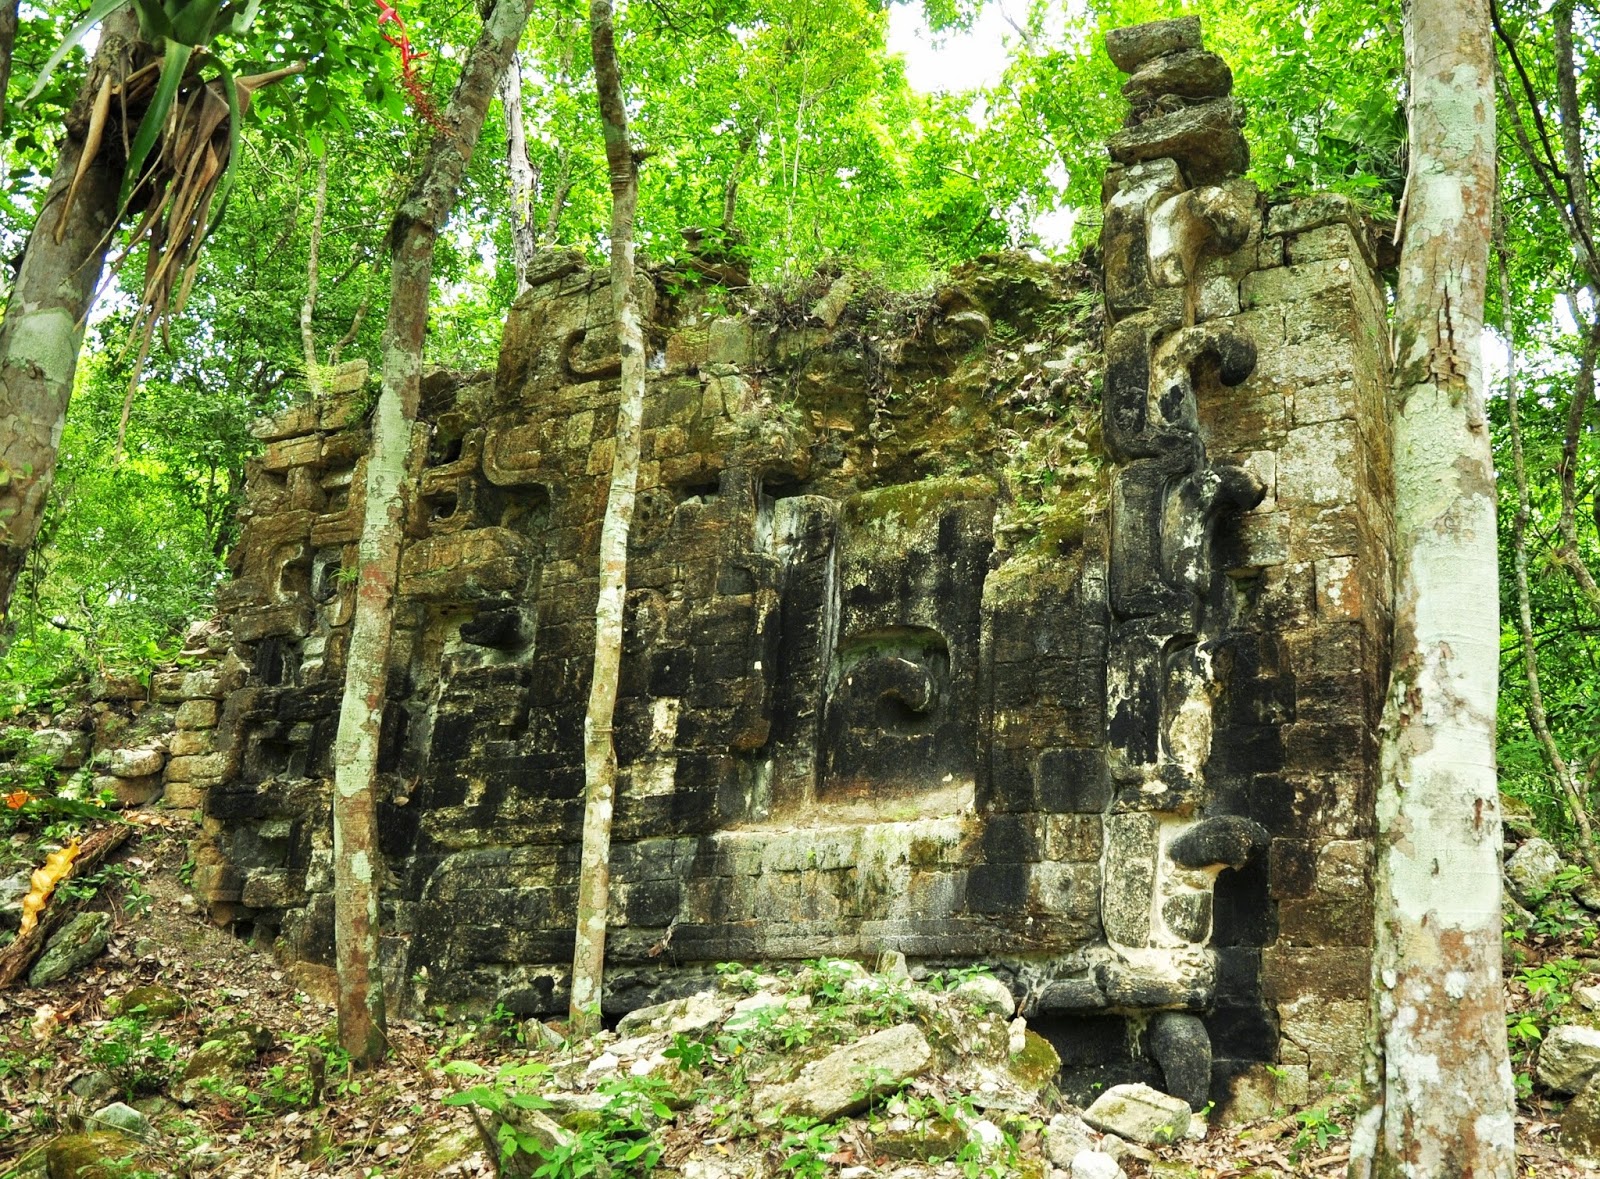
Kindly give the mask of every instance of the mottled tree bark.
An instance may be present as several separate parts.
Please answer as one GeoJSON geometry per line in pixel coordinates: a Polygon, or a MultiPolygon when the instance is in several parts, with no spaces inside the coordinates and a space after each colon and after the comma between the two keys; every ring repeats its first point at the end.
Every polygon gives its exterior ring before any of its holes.
{"type": "Polygon", "coordinates": [[[391,296],[382,352],[382,385],[372,424],[372,444],[368,455],[357,596],[337,739],[333,804],[336,962],[339,982],[338,1017],[340,1044],[358,1063],[381,1059],[384,1049],[384,1001],[379,969],[379,895],[381,880],[377,832],[377,754],[387,688],[392,616],[402,537],[414,465],[422,357],[435,244],[458,197],[461,179],[479,137],[487,108],[526,23],[531,0],[497,0],[466,63],[443,119],[449,130],[436,135],[391,226],[391,296]]]}
{"type": "Polygon", "coordinates": [[[0,0],[0,130],[4,129],[6,109],[6,94],[13,61],[15,41],[19,18],[20,0],[0,0]]]}
{"type": "Polygon", "coordinates": [[[83,153],[91,109],[101,88],[142,46],[131,6],[109,16],[86,78],[66,122],[66,132],[51,183],[26,246],[0,329],[0,616],[4,614],[39,527],[50,488],[87,317],[102,272],[115,222],[124,162],[117,134],[108,134],[80,184],[70,210],[65,200],[83,153]]]}
{"type": "Polygon", "coordinates": [[[1375,1177],[1509,1179],[1514,1168],[1513,1097],[1501,987],[1501,834],[1494,752],[1499,631],[1495,492],[1480,348],[1495,183],[1494,76],[1487,0],[1409,0],[1404,23],[1409,76],[1410,163],[1395,314],[1396,368],[1394,383],[1396,572],[1393,666],[1381,733],[1382,771],[1378,801],[1372,1105],[1360,1119],[1352,1143],[1351,1174],[1375,1177]]]}
{"type": "Polygon", "coordinates": [[[517,294],[528,288],[527,275],[538,244],[532,209],[535,185],[535,170],[528,154],[522,114],[522,82],[519,62],[514,54],[500,82],[499,93],[505,120],[513,251],[517,294]]]}
{"type": "Polygon", "coordinates": [[[314,213],[308,249],[307,288],[301,307],[299,321],[307,387],[314,398],[321,398],[325,392],[317,357],[313,321],[313,317],[318,296],[320,275],[320,251],[326,211],[328,187],[328,160],[326,152],[318,162],[317,178],[314,193],[314,213]]]}
{"type": "Polygon", "coordinates": [[[610,239],[611,288],[621,372],[612,472],[601,538],[593,674],[584,731],[586,802],[569,1013],[575,1030],[583,1031],[598,1027],[609,904],[610,842],[617,772],[612,726],[621,656],[627,569],[627,548],[638,474],[646,363],[641,306],[635,282],[634,225],[638,191],[638,165],[631,144],[615,46],[611,0],[592,0],[590,7],[593,56],[613,202],[610,239]]]}

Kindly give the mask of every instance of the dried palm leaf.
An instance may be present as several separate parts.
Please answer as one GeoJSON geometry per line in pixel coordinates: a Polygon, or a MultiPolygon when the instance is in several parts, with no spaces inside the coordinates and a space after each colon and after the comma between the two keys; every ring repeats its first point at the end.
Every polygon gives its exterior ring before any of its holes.
{"type": "Polygon", "coordinates": [[[144,280],[129,340],[137,350],[119,426],[116,454],[120,461],[131,405],[158,326],[165,333],[170,316],[180,313],[191,289],[203,244],[224,213],[239,153],[240,123],[255,91],[301,70],[299,65],[234,80],[222,66],[220,78],[193,84],[181,101],[172,101],[152,164],[130,189],[134,195],[147,194],[146,211],[109,269],[114,276],[140,246],[146,247],[144,280]]]}

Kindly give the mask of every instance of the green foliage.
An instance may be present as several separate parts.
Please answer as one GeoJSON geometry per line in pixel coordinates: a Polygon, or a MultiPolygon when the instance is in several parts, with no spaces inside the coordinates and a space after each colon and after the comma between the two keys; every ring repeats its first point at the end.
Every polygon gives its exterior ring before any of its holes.
{"type": "Polygon", "coordinates": [[[147,1021],[136,1015],[118,1017],[94,1034],[85,1046],[84,1056],[111,1077],[126,1099],[130,1100],[139,1095],[160,1092],[172,1080],[178,1048],[159,1031],[149,1027],[147,1021]]]}
{"type": "Polygon", "coordinates": [[[827,1156],[833,1154],[840,1128],[837,1124],[819,1122],[809,1117],[787,1117],[782,1120],[783,1134],[778,1149],[783,1156],[779,1171],[798,1179],[822,1179],[834,1172],[827,1156]]]}
{"type": "Polygon", "coordinates": [[[599,1091],[610,1098],[594,1124],[567,1131],[554,1141],[528,1128],[517,1116],[524,1111],[537,1112],[549,1109],[551,1104],[523,1087],[548,1075],[548,1067],[538,1063],[503,1065],[492,1075],[472,1061],[455,1061],[446,1066],[447,1074],[483,1078],[477,1083],[443,1099],[446,1105],[471,1106],[490,1114],[503,1165],[524,1157],[534,1163],[533,1170],[518,1169],[536,1179],[578,1179],[590,1175],[644,1176],[650,1174],[662,1152],[652,1133],[656,1122],[672,1117],[660,1082],[647,1077],[618,1079],[603,1083],[599,1091]]]}

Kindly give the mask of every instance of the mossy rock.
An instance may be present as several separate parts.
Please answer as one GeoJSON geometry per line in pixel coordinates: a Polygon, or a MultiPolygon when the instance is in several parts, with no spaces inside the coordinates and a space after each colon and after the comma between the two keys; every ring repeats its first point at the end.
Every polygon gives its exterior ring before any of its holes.
{"type": "Polygon", "coordinates": [[[1200,1172],[1196,1167],[1186,1163],[1173,1161],[1158,1160],[1149,1164],[1148,1174],[1151,1179],[1200,1179],[1200,1172]]]}
{"type": "Polygon", "coordinates": [[[1527,802],[1502,790],[1500,797],[1502,823],[1508,833],[1523,839],[1534,837],[1540,834],[1534,813],[1527,802]]]}
{"type": "Polygon", "coordinates": [[[1055,1081],[1061,1069],[1061,1058],[1052,1044],[1037,1032],[1030,1029],[1024,1033],[1024,1045],[1021,1051],[1011,1055],[1008,1061],[1008,1070],[1021,1087],[1036,1093],[1055,1081]]]}
{"type": "Polygon", "coordinates": [[[873,1145],[879,1153],[898,1159],[924,1161],[951,1158],[959,1154],[968,1142],[968,1135],[962,1126],[950,1119],[942,1117],[915,1125],[908,1129],[887,1129],[873,1135],[873,1145]]]}
{"type": "Polygon", "coordinates": [[[474,1153],[484,1149],[482,1138],[474,1127],[433,1127],[423,1131],[408,1159],[404,1174],[426,1176],[430,1179],[452,1164],[460,1162],[474,1153]]]}
{"type": "Polygon", "coordinates": [[[132,988],[124,994],[113,999],[107,1008],[113,1016],[140,1015],[152,1019],[165,1019],[180,1015],[188,1008],[188,999],[172,988],[158,984],[147,984],[132,988]]]}
{"type": "Polygon", "coordinates": [[[852,496],[844,503],[843,518],[847,525],[882,533],[886,536],[897,536],[917,531],[925,521],[936,518],[953,502],[991,500],[996,493],[995,484],[988,478],[954,476],[894,485],[852,496]]]}
{"type": "Polygon", "coordinates": [[[126,1172],[125,1163],[133,1157],[137,1147],[124,1135],[112,1132],[95,1132],[64,1135],[51,1142],[46,1151],[46,1173],[50,1179],[115,1179],[126,1172]]]}

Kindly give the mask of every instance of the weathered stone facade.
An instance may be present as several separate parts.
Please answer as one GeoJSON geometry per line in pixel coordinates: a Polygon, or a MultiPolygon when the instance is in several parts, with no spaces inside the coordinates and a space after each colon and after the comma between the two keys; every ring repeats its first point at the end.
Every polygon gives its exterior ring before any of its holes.
{"type": "MultiPolygon", "coordinates": [[[[714,962],[904,953],[922,967],[986,961],[999,969],[1064,1056],[1064,1087],[1148,1078],[1187,1098],[1290,1101],[1357,1061],[1367,988],[1374,734],[1385,671],[1389,561],[1386,329],[1367,226],[1333,198],[1269,206],[1239,174],[1247,158],[1225,64],[1200,49],[1197,22],[1180,20],[1113,42],[1137,110],[1112,147],[1099,275],[1010,256],[963,266],[936,295],[879,308],[840,279],[802,304],[731,314],[683,272],[653,276],[651,366],[617,733],[620,767],[607,1008],[616,1012],[695,985],[714,962]]],[[[581,733],[616,389],[607,276],[554,254],[512,309],[496,374],[430,380],[418,436],[381,766],[386,975],[404,1001],[560,1011],[570,957],[582,802],[581,733]]],[[[243,680],[216,711],[195,707],[189,783],[206,815],[196,883],[216,916],[268,937],[310,977],[332,963],[328,801],[367,444],[358,378],[340,393],[266,421],[225,610],[243,680]]]]}

